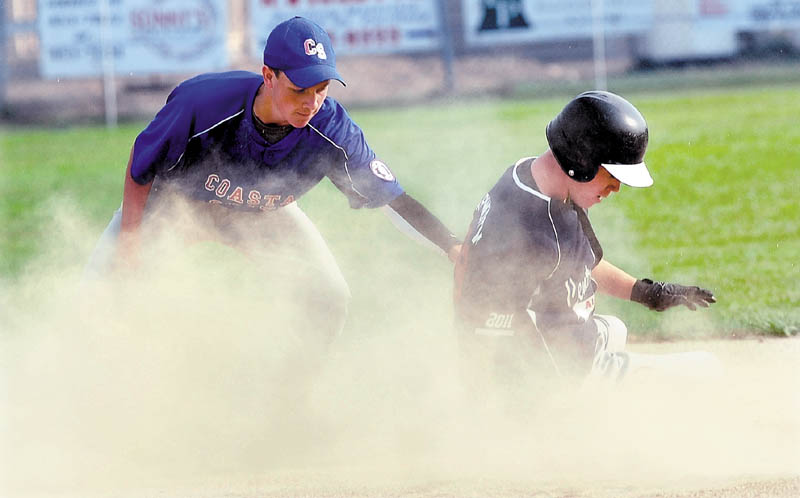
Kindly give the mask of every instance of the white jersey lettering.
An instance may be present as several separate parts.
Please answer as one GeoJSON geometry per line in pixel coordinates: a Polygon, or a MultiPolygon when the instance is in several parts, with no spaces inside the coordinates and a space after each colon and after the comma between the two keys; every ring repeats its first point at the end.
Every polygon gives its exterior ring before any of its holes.
{"type": "Polygon", "coordinates": [[[472,244],[476,244],[482,237],[482,232],[485,221],[488,214],[491,208],[491,199],[489,194],[487,193],[483,198],[478,207],[480,211],[480,216],[476,227],[475,234],[472,238],[472,244]]]}

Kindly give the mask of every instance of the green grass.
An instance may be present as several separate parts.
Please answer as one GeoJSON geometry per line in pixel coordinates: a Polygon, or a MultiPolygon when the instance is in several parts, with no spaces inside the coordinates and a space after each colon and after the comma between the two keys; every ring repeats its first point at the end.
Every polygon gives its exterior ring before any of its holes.
{"type": "MultiPolygon", "coordinates": [[[[719,302],[710,309],[695,313],[681,310],[653,313],[636,304],[603,299],[598,309],[623,316],[635,336],[660,337],[753,333],[791,336],[800,330],[800,287],[797,268],[800,251],[800,208],[798,204],[800,149],[800,92],[792,85],[645,91],[644,85],[625,94],[646,116],[652,133],[647,160],[656,182],[652,189],[624,189],[591,211],[607,259],[637,276],[705,286],[714,290],[719,302]]],[[[520,157],[540,153],[545,149],[544,126],[567,100],[560,98],[472,101],[395,109],[359,109],[352,112],[380,157],[388,163],[406,189],[462,236],[477,203],[506,167],[520,157]]],[[[98,235],[120,201],[123,173],[132,141],[143,122],[111,130],[100,128],[5,130],[0,139],[0,278],[13,283],[23,277],[53,231],[52,213],[61,209],[74,209],[98,235]]],[[[326,181],[300,201],[330,243],[355,296],[349,326],[364,331],[422,310],[449,310],[452,266],[441,256],[406,240],[379,212],[352,212],[343,197],[326,181]]],[[[87,243],[72,252],[79,259],[86,256],[87,243]]]]}
{"type": "Polygon", "coordinates": [[[126,165],[131,139],[137,132],[138,125],[123,128],[110,132],[102,128],[79,128],[58,130],[32,129],[21,131],[4,130],[0,139],[0,223],[0,276],[11,277],[18,275],[28,261],[34,260],[41,247],[40,242],[48,238],[49,221],[64,207],[62,203],[72,201],[80,203],[81,211],[95,221],[110,215],[109,207],[120,204],[122,188],[121,175],[126,165]]]}

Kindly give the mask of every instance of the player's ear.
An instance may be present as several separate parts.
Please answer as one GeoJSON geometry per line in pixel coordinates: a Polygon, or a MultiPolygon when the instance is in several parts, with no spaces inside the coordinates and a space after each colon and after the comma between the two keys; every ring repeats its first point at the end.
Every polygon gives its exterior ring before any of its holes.
{"type": "Polygon", "coordinates": [[[274,71],[268,66],[264,65],[262,68],[262,76],[265,84],[268,88],[272,88],[274,79],[276,78],[274,71]]]}

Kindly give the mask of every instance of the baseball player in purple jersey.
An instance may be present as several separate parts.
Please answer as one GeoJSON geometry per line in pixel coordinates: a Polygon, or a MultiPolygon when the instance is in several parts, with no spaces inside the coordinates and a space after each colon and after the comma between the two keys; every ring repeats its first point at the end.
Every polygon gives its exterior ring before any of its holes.
{"type": "Polygon", "coordinates": [[[617,376],[623,374],[630,356],[622,352],[628,335],[624,323],[617,317],[595,314],[595,294],[600,292],[635,301],[659,312],[680,304],[692,309],[715,302],[713,293],[701,288],[634,278],[606,260],[587,215],[589,208],[620,189],[621,184],[644,188],[654,183],[643,160],[648,142],[648,126],[639,111],[626,100],[610,92],[592,91],[577,95],[549,124],[546,131],[549,148],[540,156],[521,159],[504,173],[494,187],[480,200],[456,265],[455,308],[460,337],[471,352],[493,349],[499,363],[512,362],[515,367],[537,365],[562,374],[595,372],[617,376]]]}
{"type": "MultiPolygon", "coordinates": [[[[137,264],[145,228],[155,226],[157,218],[170,220],[170,211],[178,204],[186,205],[202,227],[200,239],[210,239],[243,251],[256,264],[274,265],[275,255],[288,255],[293,278],[303,276],[311,280],[298,300],[305,303],[307,327],[331,339],[343,326],[349,294],[348,286],[321,235],[297,205],[297,200],[326,177],[346,196],[352,209],[386,207],[388,214],[413,236],[422,235],[454,260],[461,245],[443,224],[408,194],[368,144],[360,128],[338,102],[326,95],[332,79],[344,83],[336,68],[334,48],[323,27],[297,16],[276,26],[267,39],[261,74],[239,71],[200,75],[179,84],[169,95],[165,104],[134,142],[126,174],[123,203],[106,230],[88,266],[89,272],[104,273],[115,266],[137,264]]],[[[183,228],[174,216],[164,229],[172,232],[183,228]]]]}

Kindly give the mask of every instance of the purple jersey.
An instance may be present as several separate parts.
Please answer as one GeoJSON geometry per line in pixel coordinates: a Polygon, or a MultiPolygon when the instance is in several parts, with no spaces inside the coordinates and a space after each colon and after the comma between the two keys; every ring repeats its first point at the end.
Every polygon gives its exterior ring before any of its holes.
{"type": "Polygon", "coordinates": [[[304,128],[297,128],[271,146],[257,130],[253,121],[253,103],[263,80],[260,74],[242,71],[199,75],[180,84],[170,94],[165,105],[136,139],[131,170],[132,179],[142,185],[156,179],[161,180],[153,190],[157,193],[163,183],[172,191],[199,202],[221,204],[234,209],[250,211],[276,209],[299,198],[326,177],[347,196],[352,207],[380,207],[404,192],[393,175],[369,147],[360,128],[355,124],[341,105],[332,98],[327,98],[318,112],[304,128]]]}
{"type": "Polygon", "coordinates": [[[527,158],[507,170],[478,206],[462,249],[462,256],[456,271],[456,315],[466,332],[487,335],[516,335],[531,332],[531,322],[545,335],[568,333],[593,338],[594,321],[590,319],[594,312],[596,283],[591,277],[591,271],[602,259],[602,251],[584,211],[571,203],[552,199],[540,192],[531,174],[532,158],[527,158]]]}

